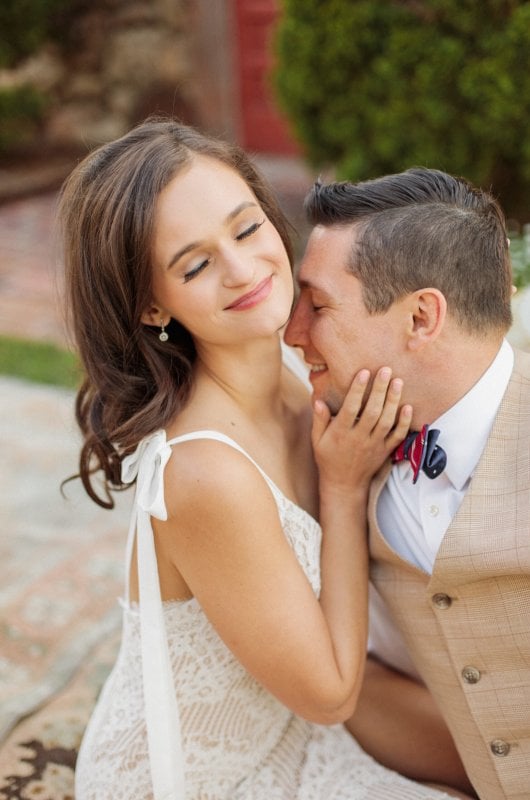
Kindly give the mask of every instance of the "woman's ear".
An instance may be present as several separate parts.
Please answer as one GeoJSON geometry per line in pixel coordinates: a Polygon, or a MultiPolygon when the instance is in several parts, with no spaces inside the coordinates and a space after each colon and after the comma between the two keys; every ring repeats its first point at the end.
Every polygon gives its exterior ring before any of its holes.
{"type": "Polygon", "coordinates": [[[417,350],[434,341],[440,334],[444,325],[447,313],[447,302],[444,295],[440,290],[433,288],[425,288],[411,294],[411,324],[409,332],[409,349],[417,350]]]}
{"type": "Polygon", "coordinates": [[[151,326],[155,326],[168,325],[170,320],[170,315],[166,313],[158,306],[156,304],[152,304],[143,313],[141,317],[141,322],[146,325],[151,326]]]}

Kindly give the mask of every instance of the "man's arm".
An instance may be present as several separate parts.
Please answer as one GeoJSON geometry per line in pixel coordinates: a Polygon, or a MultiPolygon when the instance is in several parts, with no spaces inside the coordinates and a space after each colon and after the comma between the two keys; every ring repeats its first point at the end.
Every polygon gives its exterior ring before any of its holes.
{"type": "Polygon", "coordinates": [[[387,667],[370,657],[366,664],[364,682],[354,715],[345,725],[362,747],[380,763],[416,781],[442,784],[462,790],[476,797],[448,729],[428,689],[410,678],[387,667]]]}

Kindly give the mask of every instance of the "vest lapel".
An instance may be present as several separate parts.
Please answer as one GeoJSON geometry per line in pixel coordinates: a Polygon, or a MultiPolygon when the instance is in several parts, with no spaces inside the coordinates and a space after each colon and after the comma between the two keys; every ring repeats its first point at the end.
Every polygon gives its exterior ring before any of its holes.
{"type": "MultiPolygon", "coordinates": [[[[504,570],[520,572],[522,565],[525,571],[530,570],[530,496],[527,503],[527,514],[521,514],[521,506],[506,502],[506,497],[518,489],[507,477],[520,474],[524,487],[528,479],[528,468],[525,475],[524,464],[530,462],[530,419],[521,415],[521,409],[529,406],[522,398],[529,392],[530,356],[516,351],[514,370],[493,425],[491,433],[461,506],[446,533],[442,542],[434,564],[432,580],[428,590],[435,592],[440,581],[445,587],[474,579],[479,571],[484,578],[497,575],[504,570]],[[514,563],[514,549],[519,552],[519,561],[514,563]]],[[[377,502],[392,465],[386,464],[375,477],[372,483],[369,502],[370,552],[374,563],[372,569],[377,572],[377,561],[394,563],[418,576],[424,576],[426,587],[430,581],[423,571],[402,558],[388,545],[379,528],[376,514],[377,502]]]]}

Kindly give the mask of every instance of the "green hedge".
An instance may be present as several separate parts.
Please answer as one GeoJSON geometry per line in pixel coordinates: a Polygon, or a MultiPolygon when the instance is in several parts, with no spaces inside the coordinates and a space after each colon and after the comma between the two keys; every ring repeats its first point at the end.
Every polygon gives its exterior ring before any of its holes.
{"type": "Polygon", "coordinates": [[[71,11],[79,5],[79,0],[1,0],[0,5],[0,66],[7,67],[13,66],[20,60],[36,51],[47,39],[61,39],[67,34],[71,11]]]}
{"type": "Polygon", "coordinates": [[[18,87],[8,88],[0,88],[0,154],[7,151],[16,150],[27,142],[31,142],[37,130],[38,126],[48,102],[44,95],[36,89],[28,85],[23,85],[18,87]]]}
{"type": "Polygon", "coordinates": [[[523,222],[530,217],[530,2],[517,0],[314,0],[283,0],[283,10],[276,36],[277,66],[274,78],[279,100],[314,165],[335,165],[340,176],[358,180],[419,165],[441,168],[464,176],[499,193],[505,210],[523,222]]]}

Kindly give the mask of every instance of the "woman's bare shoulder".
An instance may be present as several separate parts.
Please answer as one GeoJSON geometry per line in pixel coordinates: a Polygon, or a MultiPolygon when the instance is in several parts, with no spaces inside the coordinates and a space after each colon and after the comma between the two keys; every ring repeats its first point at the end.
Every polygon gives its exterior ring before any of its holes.
{"type": "Polygon", "coordinates": [[[165,475],[165,489],[166,505],[169,517],[189,513],[208,515],[213,510],[216,516],[222,508],[229,508],[233,511],[237,505],[244,511],[252,507],[252,498],[272,499],[266,480],[249,457],[226,442],[210,438],[200,438],[174,444],[165,475]]]}

